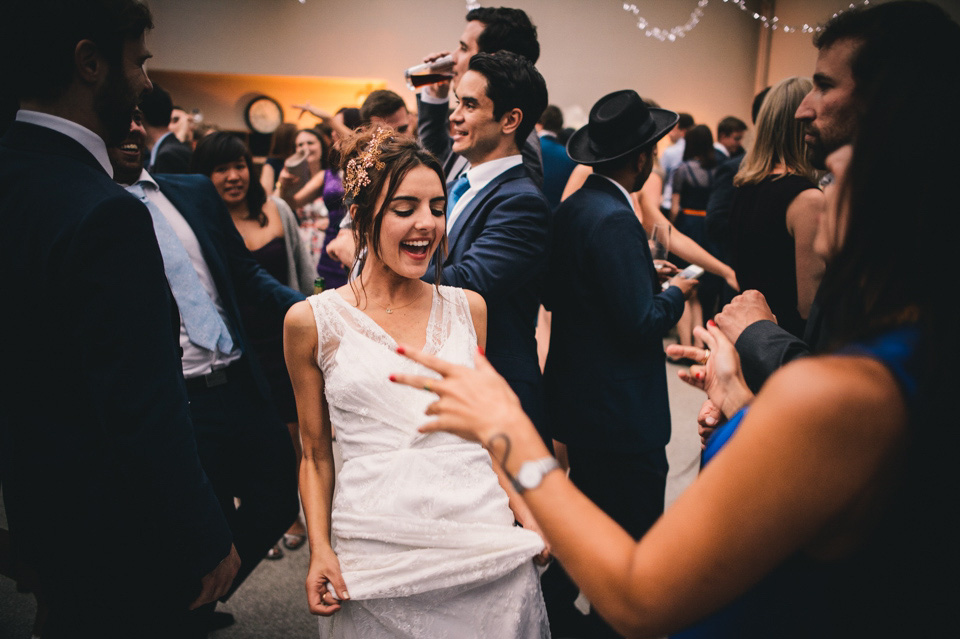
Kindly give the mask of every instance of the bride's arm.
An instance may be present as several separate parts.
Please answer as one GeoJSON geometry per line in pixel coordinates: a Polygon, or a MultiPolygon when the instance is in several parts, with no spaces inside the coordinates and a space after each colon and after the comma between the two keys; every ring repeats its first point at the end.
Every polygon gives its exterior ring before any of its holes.
{"type": "Polygon", "coordinates": [[[302,443],[303,457],[300,466],[299,486],[309,534],[310,562],[306,584],[308,602],[311,613],[327,616],[339,610],[340,606],[325,587],[329,581],[334,587],[340,600],[349,598],[340,570],[339,562],[332,548],[330,531],[331,509],[334,481],[334,465],[329,414],[323,391],[325,381],[317,364],[318,334],[310,302],[302,301],[291,307],[284,320],[284,355],[295,395],[302,443]]]}

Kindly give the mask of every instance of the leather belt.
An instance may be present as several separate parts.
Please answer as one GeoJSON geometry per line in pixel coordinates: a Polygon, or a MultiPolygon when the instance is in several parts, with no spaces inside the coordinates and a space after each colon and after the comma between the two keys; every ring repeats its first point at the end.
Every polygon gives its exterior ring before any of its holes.
{"type": "Polygon", "coordinates": [[[215,370],[208,374],[198,376],[185,379],[186,389],[190,392],[200,391],[225,385],[232,381],[236,381],[240,372],[241,360],[238,360],[223,368],[215,370]]]}

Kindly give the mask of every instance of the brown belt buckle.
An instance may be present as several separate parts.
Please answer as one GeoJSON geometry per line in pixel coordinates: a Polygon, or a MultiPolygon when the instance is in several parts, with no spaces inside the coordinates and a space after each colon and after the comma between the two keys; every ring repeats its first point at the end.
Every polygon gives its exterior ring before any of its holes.
{"type": "Polygon", "coordinates": [[[226,368],[212,371],[211,373],[204,376],[205,383],[207,388],[211,388],[227,384],[227,377],[226,368]]]}

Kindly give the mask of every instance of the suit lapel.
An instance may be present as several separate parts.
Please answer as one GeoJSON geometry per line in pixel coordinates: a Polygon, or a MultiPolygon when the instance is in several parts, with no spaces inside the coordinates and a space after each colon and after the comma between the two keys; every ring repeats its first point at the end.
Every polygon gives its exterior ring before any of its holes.
{"type": "Polygon", "coordinates": [[[470,221],[477,213],[484,201],[503,184],[523,175],[524,165],[517,165],[505,171],[493,179],[480,191],[476,194],[460,213],[452,227],[448,231],[448,244],[449,250],[448,257],[453,254],[453,250],[470,221]]]}

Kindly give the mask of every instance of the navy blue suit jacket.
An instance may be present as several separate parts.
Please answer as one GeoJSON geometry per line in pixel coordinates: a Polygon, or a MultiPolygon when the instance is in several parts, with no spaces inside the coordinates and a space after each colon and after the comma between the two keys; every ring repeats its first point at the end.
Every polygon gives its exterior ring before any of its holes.
{"type": "MultiPolygon", "coordinates": [[[[520,398],[525,410],[542,431],[545,426],[541,379],[535,335],[543,276],[546,268],[550,220],[550,207],[542,193],[528,176],[523,165],[517,165],[497,176],[469,202],[448,231],[448,254],[443,262],[442,283],[473,290],[485,298],[488,311],[486,355],[498,372],[506,378],[520,398]]],[[[432,268],[424,279],[433,280],[432,268]]]]}
{"type": "Polygon", "coordinates": [[[240,315],[238,299],[242,298],[257,307],[275,311],[279,330],[287,309],[295,303],[306,298],[302,294],[280,283],[259,265],[246,247],[221,199],[208,178],[200,175],[153,175],[162,192],[178,210],[194,232],[221,299],[231,334],[245,356],[244,360],[251,371],[264,397],[270,398],[269,387],[253,352],[240,315]]]}
{"type": "Polygon", "coordinates": [[[114,183],[94,157],[77,142],[51,129],[15,122],[0,143],[0,276],[4,282],[6,305],[0,316],[1,354],[9,376],[0,387],[0,471],[10,527],[26,560],[39,568],[49,597],[79,601],[106,600],[113,606],[155,605],[151,597],[173,598],[180,609],[199,592],[200,579],[228,554],[232,536],[198,458],[181,370],[175,313],[147,207],[114,183]]]}
{"type": "Polygon", "coordinates": [[[564,146],[553,135],[544,135],[539,138],[543,157],[543,170],[544,174],[543,191],[552,208],[556,208],[560,203],[563,191],[570,176],[577,163],[569,157],[564,146]]]}
{"type": "Polygon", "coordinates": [[[583,187],[563,202],[554,214],[554,232],[544,303],[552,314],[550,347],[544,374],[550,421],[557,439],[570,445],[627,453],[637,453],[664,447],[670,438],[670,419],[662,337],[682,314],[684,299],[680,289],[673,287],[661,292],[644,230],[618,187],[599,175],[590,175],[583,187]]]}

